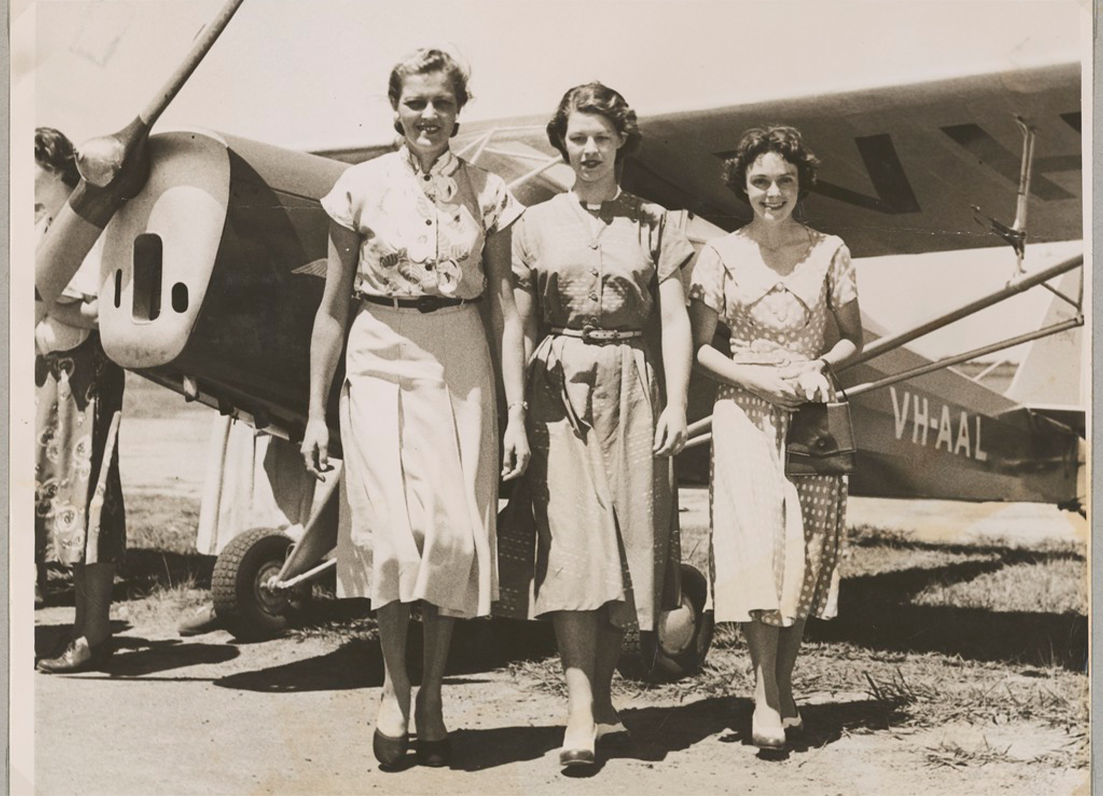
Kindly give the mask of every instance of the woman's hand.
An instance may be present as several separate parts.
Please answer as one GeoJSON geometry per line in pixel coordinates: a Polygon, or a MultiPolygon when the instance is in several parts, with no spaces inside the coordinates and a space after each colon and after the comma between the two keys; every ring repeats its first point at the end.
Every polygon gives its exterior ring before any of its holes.
{"type": "Polygon", "coordinates": [[[826,371],[827,363],[822,359],[816,359],[797,362],[780,368],[777,375],[793,384],[798,395],[807,401],[828,402],[831,397],[831,389],[826,371]]]}
{"type": "Polygon", "coordinates": [[[805,401],[798,392],[796,384],[793,380],[783,377],[779,369],[773,366],[753,365],[741,366],[739,384],[752,393],[765,400],[786,409],[794,410],[805,401]]]}
{"type": "Polygon", "coordinates": [[[684,405],[668,404],[663,410],[657,422],[653,448],[653,454],[658,457],[676,456],[685,446],[688,436],[685,409],[684,405]]]}
{"type": "Polygon", "coordinates": [[[329,464],[328,457],[329,429],[325,421],[318,418],[312,418],[307,422],[302,443],[300,450],[303,457],[306,469],[320,481],[325,481],[324,473],[334,470],[333,465],[329,464]]]}
{"type": "Polygon", "coordinates": [[[523,419],[513,417],[511,412],[504,435],[501,477],[504,482],[520,477],[526,470],[531,457],[531,453],[524,426],[523,419]]]}

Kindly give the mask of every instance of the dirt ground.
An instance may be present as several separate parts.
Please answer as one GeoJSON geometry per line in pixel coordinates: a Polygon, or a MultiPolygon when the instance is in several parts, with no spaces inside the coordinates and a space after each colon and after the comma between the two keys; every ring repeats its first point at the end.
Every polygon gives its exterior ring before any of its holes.
{"type": "MultiPolygon", "coordinates": [[[[35,794],[359,794],[377,792],[393,794],[721,794],[738,793],[830,796],[834,794],[1086,794],[1086,773],[1027,762],[1067,741],[1064,734],[1017,718],[999,726],[948,725],[932,730],[868,727],[844,731],[840,718],[870,699],[866,693],[804,694],[807,740],[780,759],[764,758],[748,741],[751,704],[744,694],[657,699],[644,689],[622,703],[622,717],[635,738],[632,749],[603,756],[589,777],[567,777],[556,764],[566,706],[560,698],[535,687],[507,666],[459,673],[446,680],[446,718],[454,734],[454,758],[450,769],[409,768],[394,773],[380,770],[372,757],[370,740],[380,678],[377,646],[320,637],[239,644],[224,632],[182,640],[169,630],[126,623],[125,604],[112,613],[122,629],[109,675],[33,676],[35,753],[33,769],[24,761],[13,761],[13,792],[30,792],[26,781],[33,770],[35,794]],[[929,749],[975,749],[987,746],[1007,751],[986,762],[958,766],[932,762],[929,749]]],[[[198,495],[210,415],[196,411],[168,423],[137,418],[128,423],[123,463],[126,488],[151,494],[198,495]]],[[[39,646],[61,636],[72,619],[72,607],[49,607],[34,614],[39,646]]],[[[700,492],[685,497],[694,512],[704,510],[700,492]]],[[[13,669],[30,669],[32,661],[13,661],[13,669]]]]}

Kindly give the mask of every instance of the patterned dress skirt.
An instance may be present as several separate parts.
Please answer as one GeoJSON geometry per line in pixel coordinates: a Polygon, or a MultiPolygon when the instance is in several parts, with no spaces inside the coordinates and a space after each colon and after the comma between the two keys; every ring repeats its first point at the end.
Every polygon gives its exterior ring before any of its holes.
{"type": "Polygon", "coordinates": [[[341,401],[341,433],[352,530],[338,537],[338,577],[342,596],[370,597],[374,609],[394,601],[425,601],[438,607],[442,614],[464,618],[487,615],[498,594],[496,528],[499,460],[493,373],[484,324],[475,305],[467,304],[426,313],[374,305],[360,305],[352,322],[346,353],[346,378],[341,401]]]}
{"type": "Polygon", "coordinates": [[[653,457],[652,448],[661,395],[641,342],[591,346],[572,336],[547,336],[534,354],[530,379],[529,440],[534,455],[528,472],[537,536],[534,613],[596,610],[608,604],[613,625],[652,630],[660,610],[678,604],[680,547],[674,507],[671,459],[653,457]]]}
{"type": "Polygon", "coordinates": [[[121,410],[124,387],[124,371],[108,359],[95,332],[74,349],[36,356],[36,416],[36,503],[35,524],[36,562],[68,565],[118,562],[124,557],[126,544],[125,514],[119,470],[117,442],[104,462],[112,416],[121,410]],[[103,486],[102,500],[92,500],[98,483],[103,486]]]}
{"type": "Polygon", "coordinates": [[[837,565],[844,536],[847,487],[845,476],[785,476],[785,449],[790,413],[742,389],[728,386],[719,389],[714,408],[710,492],[712,539],[710,563],[714,586],[713,598],[716,621],[745,622],[755,619],[771,625],[787,627],[810,616],[827,619],[836,616],[839,581],[837,565]]]}

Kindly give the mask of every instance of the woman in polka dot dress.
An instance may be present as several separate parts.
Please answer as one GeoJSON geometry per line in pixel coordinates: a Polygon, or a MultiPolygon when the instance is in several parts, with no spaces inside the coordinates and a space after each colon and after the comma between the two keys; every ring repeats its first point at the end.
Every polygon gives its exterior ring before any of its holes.
{"type": "Polygon", "coordinates": [[[846,479],[839,476],[786,477],[785,443],[792,410],[807,399],[826,400],[833,395],[825,371],[842,365],[860,351],[862,335],[855,277],[848,250],[841,238],[816,232],[793,218],[794,208],[813,186],[818,161],[804,145],[798,131],[787,126],[748,130],[723,170],[726,184],[753,207],[753,221],[735,232],[705,244],[694,268],[690,292],[696,366],[720,383],[714,407],[710,501],[712,522],[711,570],[716,621],[742,622],[756,676],[752,740],[762,748],[784,747],[786,729],[798,731],[803,725],[791,690],[792,672],[808,616],[831,618],[837,613],[838,561],[845,519],[846,479]],[[718,319],[731,329],[730,357],[711,346],[718,319]],[[837,343],[827,345],[828,316],[838,330],[837,343]]]}

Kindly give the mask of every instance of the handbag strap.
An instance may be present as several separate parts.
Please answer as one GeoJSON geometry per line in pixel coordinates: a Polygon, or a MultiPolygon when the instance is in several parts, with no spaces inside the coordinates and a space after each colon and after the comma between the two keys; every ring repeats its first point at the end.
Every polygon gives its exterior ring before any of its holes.
{"type": "Polygon", "coordinates": [[[848,401],[848,397],[846,394],[845,390],[830,364],[821,357],[820,359],[824,364],[824,370],[829,380],[833,385],[836,391],[837,395],[841,396],[842,400],[848,401]]]}

